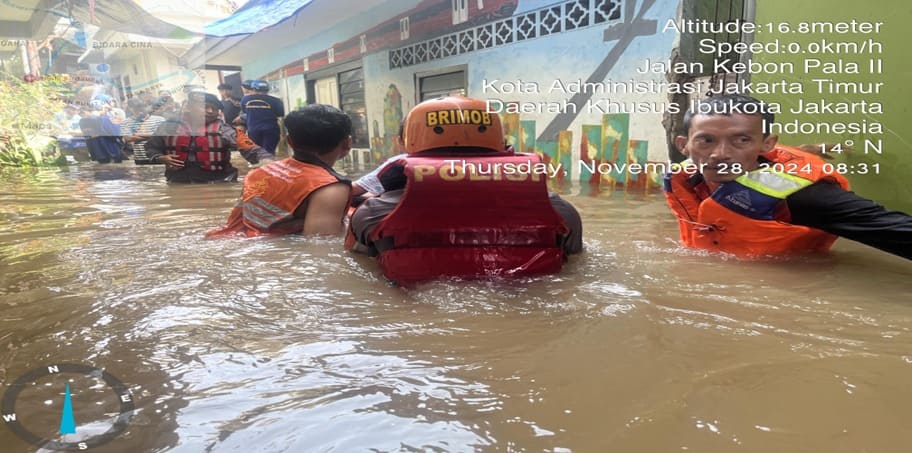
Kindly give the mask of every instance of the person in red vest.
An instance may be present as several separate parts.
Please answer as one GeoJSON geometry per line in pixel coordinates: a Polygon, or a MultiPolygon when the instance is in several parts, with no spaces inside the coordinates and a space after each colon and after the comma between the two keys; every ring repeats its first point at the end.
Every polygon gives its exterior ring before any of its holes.
{"type": "Polygon", "coordinates": [[[247,236],[278,235],[292,233],[338,235],[343,232],[343,221],[350,202],[351,182],[334,171],[332,167],[335,162],[348,154],[352,145],[352,126],[350,118],[343,112],[332,106],[314,104],[289,113],[284,120],[287,132],[287,143],[293,150],[293,156],[253,170],[245,178],[241,200],[229,215],[226,226],[207,232],[207,238],[241,235],[247,236]]]}
{"type": "Polygon", "coordinates": [[[238,149],[243,157],[251,163],[268,163],[274,161],[274,156],[222,121],[219,117],[221,102],[215,95],[201,92],[190,92],[180,121],[167,121],[161,124],[147,142],[145,147],[149,160],[153,163],[161,163],[166,165],[165,175],[168,182],[182,183],[232,182],[237,180],[238,170],[230,163],[230,153],[232,149],[238,149]]]}
{"type": "Polygon", "coordinates": [[[411,110],[405,120],[404,145],[408,157],[386,164],[377,176],[383,188],[381,196],[369,198],[353,213],[346,248],[377,256],[385,276],[396,283],[404,284],[441,277],[459,277],[514,276],[559,272],[566,255],[582,251],[582,226],[578,212],[570,204],[547,191],[546,176],[529,171],[533,165],[543,165],[538,155],[516,153],[506,149],[500,120],[497,114],[488,112],[483,100],[454,96],[425,101],[411,110]]]}
{"type": "Polygon", "coordinates": [[[684,125],[688,136],[676,136],[676,145],[689,159],[674,167],[664,178],[664,190],[668,204],[678,221],[682,243],[689,247],[730,253],[745,257],[751,257],[827,251],[838,237],[848,238],[908,259],[912,259],[912,216],[885,208],[848,190],[848,182],[831,164],[827,164],[818,156],[778,143],[778,137],[769,133],[775,117],[763,102],[745,95],[729,94],[705,99],[685,114],[684,125]]]}

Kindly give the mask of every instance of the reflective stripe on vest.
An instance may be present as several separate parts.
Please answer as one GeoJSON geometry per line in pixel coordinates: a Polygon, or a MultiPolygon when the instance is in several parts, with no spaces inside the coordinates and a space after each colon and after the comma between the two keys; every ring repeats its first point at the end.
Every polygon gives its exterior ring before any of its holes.
{"type": "Polygon", "coordinates": [[[734,181],[738,183],[770,196],[783,199],[803,188],[813,184],[813,181],[783,172],[777,172],[767,168],[767,169],[756,170],[740,176],[734,181]]]}
{"type": "Polygon", "coordinates": [[[292,218],[293,213],[284,210],[274,205],[259,197],[254,197],[247,200],[243,203],[244,219],[253,223],[264,230],[266,230],[277,224],[288,220],[292,218]]]}
{"type": "Polygon", "coordinates": [[[225,226],[207,233],[207,238],[225,236],[239,233],[248,236],[297,233],[303,231],[304,219],[295,217],[295,212],[310,194],[322,187],[344,181],[331,168],[314,159],[313,162],[302,162],[290,157],[250,171],[245,179],[241,200],[232,211],[225,226]]]}
{"type": "Polygon", "coordinates": [[[765,220],[774,220],[776,213],[776,208],[786,197],[799,190],[812,184],[810,180],[766,169],[752,171],[740,176],[733,181],[721,184],[711,195],[712,199],[732,211],[752,219],[765,220]]]}

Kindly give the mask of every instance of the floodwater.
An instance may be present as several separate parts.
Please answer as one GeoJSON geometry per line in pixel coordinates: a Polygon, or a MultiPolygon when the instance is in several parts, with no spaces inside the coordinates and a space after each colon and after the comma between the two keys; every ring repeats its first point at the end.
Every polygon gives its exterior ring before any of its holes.
{"type": "MultiPolygon", "coordinates": [[[[787,262],[743,262],[677,248],[676,228],[660,194],[611,193],[596,197],[567,196],[583,213],[587,252],[572,258],[561,275],[510,282],[435,282],[408,291],[387,285],[370,259],[345,252],[339,240],[292,237],[203,241],[203,232],[222,223],[240,192],[240,185],[168,186],[159,167],[85,165],[65,169],[3,170],[0,176],[0,378],[5,392],[20,375],[58,363],[77,363],[105,369],[129,387],[136,407],[125,433],[92,451],[259,451],[316,452],[335,451],[887,452],[907,451],[912,441],[912,263],[841,239],[830,256],[787,262]]],[[[62,383],[47,375],[21,392],[15,408],[20,421],[38,437],[57,438],[64,395],[62,383]]],[[[69,376],[78,440],[106,431],[118,410],[97,376],[69,376]]],[[[3,452],[35,451],[7,427],[0,427],[3,452]]]]}

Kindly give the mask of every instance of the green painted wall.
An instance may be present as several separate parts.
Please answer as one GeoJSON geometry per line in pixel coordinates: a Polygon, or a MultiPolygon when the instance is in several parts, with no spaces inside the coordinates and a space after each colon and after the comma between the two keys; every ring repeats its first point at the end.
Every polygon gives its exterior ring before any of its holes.
{"type": "MultiPolygon", "coordinates": [[[[804,94],[765,94],[756,96],[764,100],[778,102],[787,110],[797,105],[799,97],[807,101],[830,100],[881,102],[884,114],[867,114],[868,122],[879,121],[884,125],[883,136],[858,134],[809,135],[801,134],[780,137],[781,142],[791,144],[854,141],[856,150],[851,154],[836,156],[834,162],[880,164],[880,174],[847,175],[856,193],[874,199],[891,208],[912,212],[912,135],[912,86],[912,59],[910,55],[912,32],[912,3],[907,0],[878,0],[874,2],[860,2],[853,0],[831,0],[824,2],[804,2],[792,0],[758,0],[756,20],[758,24],[789,22],[794,30],[799,22],[883,22],[880,34],[811,34],[770,32],[766,27],[754,36],[757,43],[770,43],[777,39],[783,44],[796,41],[805,49],[813,41],[863,42],[870,38],[882,44],[882,54],[852,54],[847,51],[837,55],[790,54],[754,54],[756,62],[792,62],[797,70],[792,74],[753,73],[751,81],[798,81],[804,85],[804,94]],[[839,81],[884,82],[878,94],[819,94],[817,84],[810,81],[814,78],[832,78],[839,81]],[[822,74],[815,69],[806,75],[803,64],[808,57],[830,62],[857,62],[860,66],[860,74],[822,74]],[[864,154],[862,143],[866,139],[883,138],[883,154],[864,154]],[[883,74],[871,74],[867,62],[873,58],[883,59],[883,74]]],[[[803,121],[859,121],[866,115],[856,114],[794,114],[786,111],[777,116],[777,120],[791,121],[801,116],[803,121]]]]}

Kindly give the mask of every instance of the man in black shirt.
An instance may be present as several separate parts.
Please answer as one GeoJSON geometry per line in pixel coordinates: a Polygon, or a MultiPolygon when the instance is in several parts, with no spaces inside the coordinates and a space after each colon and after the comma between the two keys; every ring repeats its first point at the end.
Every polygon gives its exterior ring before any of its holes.
{"type": "Polygon", "coordinates": [[[241,109],[240,101],[234,97],[232,84],[222,83],[217,88],[221,96],[222,110],[225,123],[230,125],[240,113],[241,109]]]}
{"type": "Polygon", "coordinates": [[[834,184],[817,183],[795,193],[786,199],[792,223],[817,228],[832,234],[863,243],[908,259],[912,259],[912,217],[902,212],[889,210],[871,200],[861,197],[834,184]]]}
{"type": "Polygon", "coordinates": [[[762,101],[743,95],[733,94],[713,97],[703,101],[685,115],[684,125],[688,135],[676,137],[676,146],[691,159],[665,177],[665,192],[669,205],[679,221],[682,241],[688,246],[749,256],[825,251],[839,235],[905,258],[912,259],[912,216],[886,208],[847,190],[848,183],[841,175],[825,171],[833,167],[824,165],[819,157],[777,143],[778,137],[768,133],[774,118],[762,101]]]}
{"type": "Polygon", "coordinates": [[[246,114],[246,123],[249,137],[259,146],[274,154],[279,140],[280,131],[277,120],[285,115],[283,102],[278,98],[267,94],[270,88],[268,82],[261,80],[253,80],[246,84],[248,89],[240,102],[242,112],[246,114]]]}

